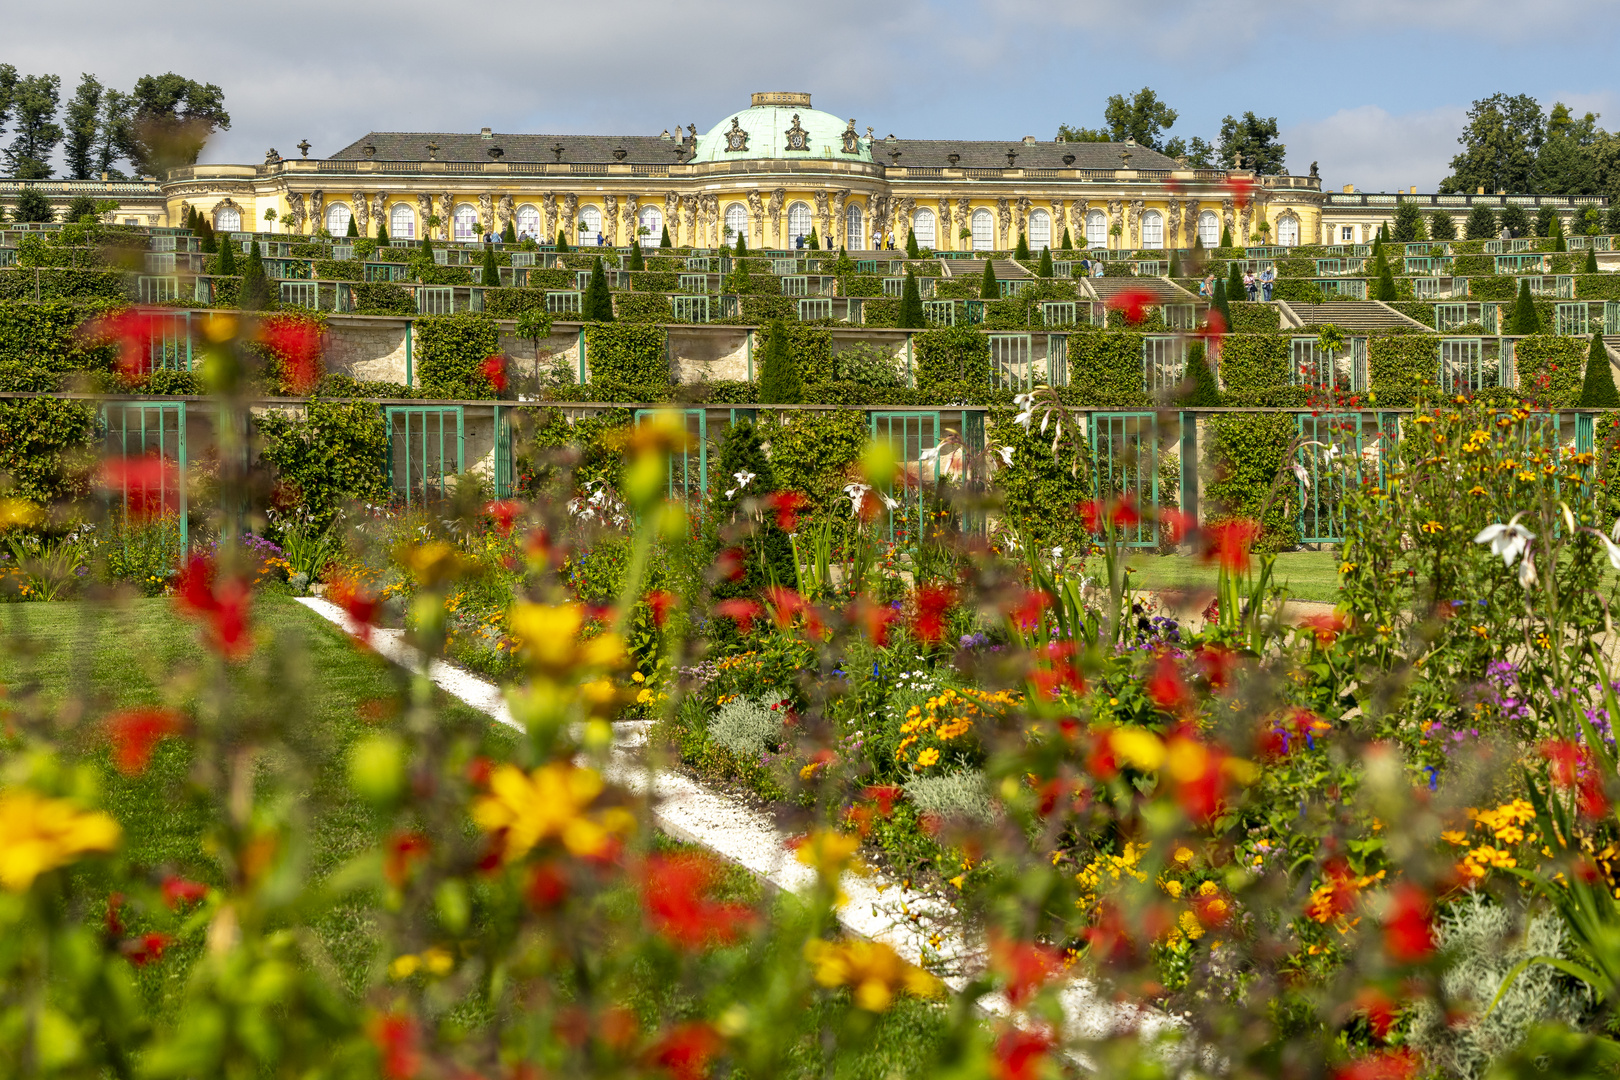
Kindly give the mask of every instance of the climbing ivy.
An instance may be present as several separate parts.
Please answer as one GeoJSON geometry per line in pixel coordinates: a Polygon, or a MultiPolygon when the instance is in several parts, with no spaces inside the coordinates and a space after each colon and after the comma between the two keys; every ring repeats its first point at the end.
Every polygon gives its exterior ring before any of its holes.
{"type": "Polygon", "coordinates": [[[455,399],[492,398],[496,390],[482,371],[485,359],[499,353],[498,330],[494,319],[485,313],[468,312],[448,315],[423,317],[415,323],[415,353],[418,376],[425,396],[455,399]]]}
{"type": "Polygon", "coordinates": [[[302,418],[271,410],[257,419],[263,441],[262,460],[272,468],[278,481],[277,503],[307,512],[319,527],[330,523],[347,503],[361,501],[386,501],[390,494],[387,474],[389,435],[384,417],[376,406],[361,402],[331,402],[312,400],[302,418]]]}
{"type": "Polygon", "coordinates": [[[1282,473],[1297,430],[1294,414],[1218,415],[1209,419],[1208,466],[1213,479],[1204,494],[1211,510],[1203,516],[1212,521],[1233,516],[1260,519],[1264,530],[1255,550],[1276,551],[1296,547],[1298,540],[1297,522],[1298,488],[1292,477],[1282,473]]]}
{"type": "Polygon", "coordinates": [[[640,324],[592,324],[586,328],[587,361],[593,380],[639,385],[669,386],[670,378],[665,331],[661,326],[640,324]]]}

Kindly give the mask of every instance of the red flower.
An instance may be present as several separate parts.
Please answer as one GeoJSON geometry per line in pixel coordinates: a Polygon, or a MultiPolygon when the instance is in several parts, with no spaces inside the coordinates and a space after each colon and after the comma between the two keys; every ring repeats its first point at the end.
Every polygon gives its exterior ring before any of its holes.
{"type": "Polygon", "coordinates": [[[1318,646],[1325,649],[1331,646],[1339,635],[1348,627],[1344,618],[1336,613],[1310,615],[1302,619],[1300,625],[1312,630],[1318,646]]]}
{"type": "Polygon", "coordinates": [[[348,578],[341,578],[331,583],[328,594],[331,600],[344,610],[351,620],[353,630],[362,642],[369,643],[379,604],[376,596],[361,589],[356,582],[348,578]]]}
{"type": "Polygon", "coordinates": [[[1549,763],[1552,779],[1559,786],[1567,789],[1575,785],[1579,768],[1583,762],[1584,750],[1571,741],[1562,739],[1550,739],[1543,742],[1539,748],[1540,753],[1549,763]]]}
{"type": "Polygon", "coordinates": [[[421,1068],[421,1057],[418,1047],[418,1031],[413,1017],[397,1014],[388,1014],[374,1018],[369,1027],[369,1036],[378,1050],[383,1074],[390,1080],[412,1080],[421,1068]]]}
{"type": "Polygon", "coordinates": [[[201,883],[182,878],[171,874],[161,883],[161,893],[164,903],[172,910],[184,905],[199,902],[206,896],[207,886],[201,883]]]}
{"type": "Polygon", "coordinates": [[[1030,679],[1039,693],[1045,697],[1056,698],[1065,688],[1084,693],[1085,681],[1075,657],[1075,644],[1071,641],[1060,641],[1049,644],[1043,663],[1030,672],[1030,679]]]}
{"type": "Polygon", "coordinates": [[[676,597],[667,591],[659,589],[655,589],[648,592],[645,598],[651,612],[656,627],[662,629],[666,622],[670,611],[676,603],[676,597]]]}
{"type": "Polygon", "coordinates": [[[396,887],[402,886],[408,878],[411,865],[414,861],[425,856],[430,849],[430,842],[426,836],[417,832],[401,832],[394,835],[389,839],[385,854],[384,869],[387,880],[396,887]]]}
{"type": "Polygon", "coordinates": [[[1205,321],[1203,325],[1194,335],[1204,340],[1206,344],[1206,356],[1208,351],[1218,347],[1221,340],[1228,330],[1223,317],[1219,311],[1212,307],[1206,311],[1205,321]]]}
{"type": "Polygon", "coordinates": [[[1396,1022],[1398,1004],[1381,990],[1373,987],[1366,987],[1358,992],[1354,1000],[1356,1008],[1368,1017],[1369,1026],[1376,1038],[1385,1039],[1396,1022]]]}
{"type": "Polygon", "coordinates": [[[114,763],[123,774],[132,776],[143,773],[148,764],[155,745],[162,738],[177,734],[182,728],[182,718],[172,710],[156,707],[137,707],[114,714],[105,721],[107,736],[112,746],[114,763]]]}
{"type": "Polygon", "coordinates": [[[176,605],[183,614],[202,617],[207,621],[209,645],[228,659],[239,659],[251,651],[252,643],[247,620],[251,599],[251,589],[247,582],[235,577],[222,581],[216,580],[216,568],[210,560],[199,555],[192,557],[180,574],[176,584],[176,605]]]}
{"type": "Polygon", "coordinates": [[[1033,1031],[1010,1026],[998,1039],[995,1048],[995,1058],[992,1064],[992,1073],[999,1080],[1033,1080],[1041,1074],[1043,1062],[1053,1045],[1052,1037],[1044,1031],[1033,1031]]]}
{"type": "Polygon", "coordinates": [[[750,633],[753,621],[762,611],[761,605],[752,599],[744,598],[725,599],[715,605],[714,611],[717,615],[729,618],[736,622],[740,631],[745,634],[750,633]]]}
{"type": "Polygon", "coordinates": [[[1177,544],[1185,537],[1198,528],[1196,516],[1173,508],[1166,508],[1159,511],[1158,519],[1164,538],[1168,543],[1177,544]]]}
{"type": "Polygon", "coordinates": [[[1088,944],[1091,955],[1100,963],[1118,965],[1129,963],[1135,951],[1124,920],[1117,906],[1111,902],[1106,901],[1099,905],[1092,925],[1083,930],[1081,936],[1088,944]]]}
{"type": "Polygon", "coordinates": [[[1091,776],[1104,781],[1112,780],[1119,773],[1119,763],[1107,733],[1103,732],[1091,736],[1089,749],[1086,759],[1086,770],[1091,776]]]}
{"type": "Polygon", "coordinates": [[[1194,656],[1201,670],[1213,690],[1222,690],[1230,683],[1233,670],[1236,666],[1237,656],[1233,651],[1219,646],[1203,646],[1196,650],[1194,656]]]}
{"type": "Polygon", "coordinates": [[[654,1063],[668,1070],[675,1080],[702,1080],[709,1075],[709,1063],[721,1050],[724,1041],[711,1025],[698,1021],[684,1024],[673,1029],[658,1042],[651,1051],[651,1058],[654,1063]]]}
{"type": "Polygon", "coordinates": [[[176,463],[155,454],[136,457],[110,458],[103,461],[96,485],[104,491],[121,499],[125,513],[142,520],[178,511],[181,480],[176,463]]]}
{"type": "Polygon", "coordinates": [[[785,532],[792,533],[797,532],[798,514],[810,505],[809,499],[804,495],[795,491],[776,491],[768,496],[766,502],[775,513],[777,527],[785,532]]]}
{"type": "Polygon", "coordinates": [[[121,892],[114,892],[108,895],[106,912],[104,918],[106,934],[113,938],[121,937],[124,932],[124,925],[119,912],[126,899],[121,892]]]}
{"type": "Polygon", "coordinates": [[[716,560],[716,571],[719,579],[733,583],[741,581],[746,575],[746,551],[740,547],[732,547],[722,550],[716,560]]]}
{"type": "Polygon", "coordinates": [[[487,357],[481,364],[480,371],[497,393],[505,392],[509,385],[507,358],[501,354],[497,354],[487,357]]]}
{"type": "Polygon", "coordinates": [[[469,783],[481,788],[487,786],[492,772],[494,763],[489,757],[482,755],[477,755],[469,762],[466,768],[466,776],[469,783]]]}
{"type": "Polygon", "coordinates": [[[859,625],[867,639],[875,646],[882,647],[886,644],[889,626],[900,617],[898,612],[892,607],[875,602],[864,594],[859,594],[848,610],[847,617],[853,622],[859,625]]]}
{"type": "Polygon", "coordinates": [[[123,944],[122,949],[125,956],[136,966],[144,966],[149,963],[160,961],[165,951],[173,939],[167,934],[152,932],[123,944]]]}
{"type": "Polygon", "coordinates": [[[1188,735],[1176,735],[1167,742],[1165,769],[1173,784],[1176,798],[1187,817],[1198,824],[1206,824],[1219,814],[1225,794],[1225,752],[1188,735]]]}
{"type": "Polygon", "coordinates": [[[95,343],[109,339],[119,344],[120,352],[116,363],[120,375],[127,381],[138,381],[152,370],[152,344],[172,322],[172,314],[161,310],[130,308],[87,323],[80,332],[83,338],[95,343]]]}
{"type": "Polygon", "coordinates": [[[696,949],[715,943],[725,944],[734,941],[753,918],[753,912],[744,905],[711,900],[702,895],[711,888],[717,876],[717,866],[713,859],[700,854],[652,855],[647,862],[641,886],[643,907],[656,932],[681,948],[696,949]]]}
{"type": "Polygon", "coordinates": [[[543,911],[555,907],[566,899],[569,889],[567,879],[554,863],[537,863],[532,869],[525,891],[525,898],[536,911],[543,911]]]}
{"type": "Polygon", "coordinates": [[[945,614],[955,600],[954,590],[950,586],[927,585],[918,589],[916,595],[917,612],[913,624],[913,629],[919,639],[929,643],[937,643],[943,637],[945,625],[945,614]]]}
{"type": "Polygon", "coordinates": [[[1409,1080],[1418,1073],[1419,1062],[1411,1051],[1405,1047],[1395,1050],[1387,1050],[1359,1058],[1335,1070],[1333,1080],[1409,1080]]]}
{"type": "Polygon", "coordinates": [[[513,530],[515,520],[523,510],[523,504],[515,500],[495,500],[486,504],[483,512],[491,517],[498,534],[503,537],[509,536],[513,530]]]}
{"type": "Polygon", "coordinates": [[[1226,186],[1236,208],[1240,212],[1248,203],[1255,186],[1255,181],[1251,178],[1240,176],[1229,176],[1226,186]]]}
{"type": "Polygon", "coordinates": [[[1020,631],[1028,632],[1036,629],[1040,624],[1043,613],[1051,604],[1051,597],[1042,589],[1024,590],[1009,614],[1020,631]]]}
{"type": "Polygon", "coordinates": [[[1063,969],[1062,957],[1056,950],[1038,944],[1005,939],[998,936],[992,938],[990,945],[992,967],[1006,979],[1006,996],[1014,1007],[1021,1007],[1055,974],[1063,969]]]}
{"type": "Polygon", "coordinates": [[[894,803],[898,801],[903,793],[901,788],[897,785],[874,785],[866,787],[863,793],[863,798],[873,801],[877,804],[879,812],[885,817],[891,814],[894,803]]]}
{"type": "Polygon", "coordinates": [[[283,382],[292,393],[300,395],[307,394],[319,379],[322,373],[321,357],[323,349],[321,329],[314,323],[300,318],[283,316],[266,320],[260,327],[259,341],[270,349],[284,364],[283,382]]]}
{"type": "Polygon", "coordinates": [[[1384,920],[1384,940],[1386,952],[1398,963],[1422,962],[1434,953],[1436,945],[1431,919],[1429,898],[1421,889],[1411,883],[1401,883],[1391,891],[1390,904],[1384,920]]]}
{"type": "Polygon", "coordinates": [[[1231,573],[1247,573],[1250,566],[1250,549],[1262,531],[1259,523],[1251,519],[1234,518],[1222,521],[1204,530],[1208,545],[1203,554],[1204,561],[1218,561],[1223,569],[1231,573]]]}
{"type": "Polygon", "coordinates": [[[1157,659],[1152,676],[1148,680],[1146,690],[1149,697],[1159,710],[1175,713],[1181,712],[1191,704],[1191,696],[1173,659],[1162,652],[1157,659]]]}
{"type": "Polygon", "coordinates": [[[1110,523],[1126,528],[1134,526],[1140,523],[1142,519],[1140,512],[1135,502],[1124,496],[1119,496],[1110,507],[1110,523]]]}
{"type": "Polygon", "coordinates": [[[783,586],[770,586],[766,591],[766,598],[778,628],[786,628],[796,615],[803,614],[807,630],[811,635],[820,636],[825,628],[818,612],[803,596],[794,589],[783,586]]]}
{"type": "Polygon", "coordinates": [[[1157,298],[1153,293],[1143,289],[1126,288],[1109,297],[1105,302],[1105,309],[1121,311],[1127,325],[1136,326],[1145,321],[1148,315],[1148,310],[1156,305],[1157,298]]]}

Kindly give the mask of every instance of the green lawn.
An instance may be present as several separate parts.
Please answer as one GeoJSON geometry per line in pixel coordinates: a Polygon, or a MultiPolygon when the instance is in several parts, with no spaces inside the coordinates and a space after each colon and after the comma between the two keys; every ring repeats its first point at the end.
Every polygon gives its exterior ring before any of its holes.
{"type": "MultiPolygon", "coordinates": [[[[1276,558],[1273,574],[1289,598],[1314,601],[1336,602],[1338,598],[1338,575],[1339,555],[1335,550],[1280,553],[1276,558]]],[[[1192,556],[1164,556],[1149,554],[1132,554],[1126,564],[1134,571],[1131,580],[1136,587],[1146,589],[1173,587],[1216,587],[1217,567],[1192,556]]]]}

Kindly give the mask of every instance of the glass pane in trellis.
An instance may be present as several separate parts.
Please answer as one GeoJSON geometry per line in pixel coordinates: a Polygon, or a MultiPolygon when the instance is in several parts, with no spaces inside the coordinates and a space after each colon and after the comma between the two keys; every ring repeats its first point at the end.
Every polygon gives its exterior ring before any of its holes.
{"type": "Polygon", "coordinates": [[[1494,373],[1486,373],[1483,361],[1483,344],[1480,338],[1451,338],[1440,341],[1439,382],[1443,393],[1450,394],[1462,391],[1475,391],[1496,383],[1494,373]]]}
{"type": "Polygon", "coordinates": [[[889,413],[877,412],[871,418],[873,440],[888,442],[898,465],[898,473],[892,496],[900,505],[888,514],[887,527],[891,541],[904,544],[914,538],[921,527],[925,488],[937,485],[939,467],[937,457],[929,461],[922,461],[922,452],[938,447],[940,421],[938,412],[889,413]]]}
{"type": "Polygon", "coordinates": [[[801,321],[810,321],[828,319],[832,319],[832,301],[828,299],[799,299],[798,304],[798,316],[801,321]]]}
{"type": "Polygon", "coordinates": [[[1029,388],[1033,386],[1032,339],[1028,334],[991,334],[989,339],[992,379],[1003,388],[1029,388]]]}
{"type": "Polygon", "coordinates": [[[453,287],[434,286],[417,287],[416,294],[418,313],[426,315],[451,314],[453,309],[453,287]]]}
{"type": "Polygon", "coordinates": [[[931,300],[924,302],[924,311],[925,319],[930,325],[939,326],[956,326],[956,319],[957,303],[953,300],[931,300]]]}
{"type": "Polygon", "coordinates": [[[1042,314],[1043,324],[1047,326],[1063,326],[1074,325],[1077,321],[1077,303],[1072,301],[1042,302],[1042,314]]]}
{"type": "Polygon", "coordinates": [[[671,297],[674,320],[679,321],[705,323],[709,321],[709,299],[707,295],[700,296],[679,296],[671,297]]]}
{"type": "Polygon", "coordinates": [[[581,293],[576,290],[566,292],[546,292],[546,308],[548,313],[559,314],[578,314],[582,311],[581,298],[581,293]]]}
{"type": "Polygon", "coordinates": [[[1435,304],[1435,323],[1436,329],[1442,332],[1464,325],[1468,320],[1468,314],[1467,305],[1463,304],[1435,304]]]}
{"type": "Polygon", "coordinates": [[[183,550],[188,540],[186,476],[187,464],[186,415],[185,402],[107,404],[105,408],[104,450],[108,460],[141,460],[161,462],[161,468],[122,470],[124,480],[115,490],[118,512],[146,519],[178,515],[178,541],[183,550]]]}
{"type": "Polygon", "coordinates": [[[408,506],[443,498],[452,491],[454,478],[463,468],[464,447],[461,409],[455,406],[423,407],[389,407],[387,414],[390,437],[389,457],[391,486],[395,492],[403,496],[408,506]]]}
{"type": "Polygon", "coordinates": [[[1144,392],[1156,393],[1170,390],[1180,382],[1184,375],[1186,355],[1186,343],[1182,339],[1164,336],[1150,336],[1144,338],[1143,346],[1144,366],[1144,392]]]}
{"type": "Polygon", "coordinates": [[[1565,336],[1586,336],[1589,332],[1588,306],[1584,301],[1575,303],[1559,303],[1555,305],[1555,334],[1565,336]]]}
{"type": "Polygon", "coordinates": [[[1047,338],[1047,375],[1049,386],[1067,386],[1069,382],[1068,363],[1068,335],[1053,334],[1047,338]]]}
{"type": "Polygon", "coordinates": [[[781,278],[782,296],[808,296],[808,279],[804,276],[798,275],[781,278]]]}
{"type": "Polygon", "coordinates": [[[1147,547],[1157,545],[1158,471],[1156,415],[1151,412],[1098,412],[1091,416],[1090,445],[1094,467],[1094,488],[1096,499],[1108,505],[1121,498],[1141,510],[1141,520],[1132,525],[1120,527],[1119,540],[1128,546],[1147,547]]]}
{"type": "Polygon", "coordinates": [[[1298,480],[1300,537],[1302,542],[1320,543],[1341,541],[1345,534],[1345,498],[1352,485],[1359,483],[1361,458],[1361,415],[1356,413],[1301,415],[1297,417],[1299,441],[1296,460],[1306,474],[1298,480]]]}

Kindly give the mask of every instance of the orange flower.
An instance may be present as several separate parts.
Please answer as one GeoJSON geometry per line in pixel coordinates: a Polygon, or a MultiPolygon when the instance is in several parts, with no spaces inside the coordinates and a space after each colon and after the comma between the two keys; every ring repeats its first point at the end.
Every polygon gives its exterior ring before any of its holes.
{"type": "Polygon", "coordinates": [[[235,577],[220,581],[216,579],[216,568],[210,560],[199,555],[192,557],[180,574],[176,584],[176,603],[181,613],[203,617],[207,621],[209,645],[227,659],[241,659],[252,650],[252,642],[247,620],[251,599],[251,588],[245,580],[235,577]]]}
{"type": "Polygon", "coordinates": [[[137,707],[120,712],[108,718],[105,725],[109,741],[113,749],[113,760],[120,772],[131,776],[143,773],[148,764],[155,745],[162,738],[176,734],[182,729],[181,717],[172,710],[155,707],[137,707]]]}
{"type": "Polygon", "coordinates": [[[1324,649],[1330,647],[1347,626],[1347,622],[1336,613],[1309,615],[1299,623],[1313,632],[1317,645],[1324,649]]]}
{"type": "Polygon", "coordinates": [[[1251,519],[1235,518],[1219,522],[1205,529],[1207,547],[1203,555],[1205,561],[1218,561],[1222,569],[1230,573],[1247,573],[1250,567],[1250,552],[1252,545],[1262,532],[1261,524],[1251,519]]]}

